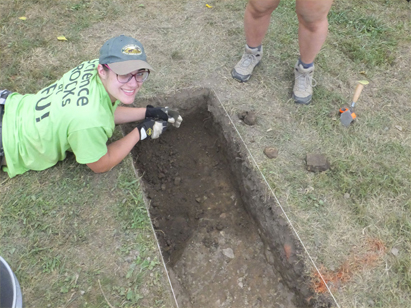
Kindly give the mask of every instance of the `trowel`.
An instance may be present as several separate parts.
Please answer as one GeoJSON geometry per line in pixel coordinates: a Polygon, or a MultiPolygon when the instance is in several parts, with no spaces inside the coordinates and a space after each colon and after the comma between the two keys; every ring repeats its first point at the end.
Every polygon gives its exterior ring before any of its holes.
{"type": "Polygon", "coordinates": [[[351,122],[355,120],[356,116],[354,112],[354,108],[357,101],[365,85],[367,85],[369,82],[365,80],[361,80],[363,81],[358,81],[358,83],[353,96],[352,102],[350,108],[340,108],[340,119],[342,124],[347,127],[351,124],[351,122]]]}

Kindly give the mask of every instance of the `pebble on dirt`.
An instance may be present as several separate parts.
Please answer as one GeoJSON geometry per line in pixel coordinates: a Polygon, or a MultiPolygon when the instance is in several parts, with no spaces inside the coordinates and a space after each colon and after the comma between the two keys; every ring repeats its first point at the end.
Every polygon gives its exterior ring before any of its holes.
{"type": "Polygon", "coordinates": [[[255,124],[256,122],[256,115],[254,111],[244,111],[238,114],[239,119],[243,121],[245,124],[250,125],[250,126],[255,124]]]}
{"type": "Polygon", "coordinates": [[[232,249],[230,248],[225,248],[227,249],[222,249],[223,254],[229,258],[234,259],[234,254],[232,249]]]}
{"type": "Polygon", "coordinates": [[[265,155],[270,159],[277,158],[278,154],[278,150],[276,148],[266,147],[263,152],[264,152],[265,155]]]}
{"type": "Polygon", "coordinates": [[[320,172],[328,170],[330,167],[328,160],[324,154],[307,154],[306,159],[306,167],[308,171],[315,172],[320,172]]]}

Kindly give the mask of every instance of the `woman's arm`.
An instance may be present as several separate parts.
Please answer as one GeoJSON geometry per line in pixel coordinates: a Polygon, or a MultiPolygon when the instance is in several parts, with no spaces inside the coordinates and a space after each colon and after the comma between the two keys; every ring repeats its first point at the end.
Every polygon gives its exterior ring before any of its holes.
{"type": "MultiPolygon", "coordinates": [[[[124,137],[114,142],[107,146],[107,153],[103,156],[97,161],[92,163],[88,163],[87,166],[93,171],[97,173],[105,172],[110,170],[124,159],[131,150],[140,139],[140,131],[136,128],[124,137]]],[[[130,107],[118,106],[114,113],[114,118],[115,124],[121,124],[138,121],[144,119],[145,117],[146,108],[138,108],[130,107]]]]}
{"type": "Polygon", "coordinates": [[[107,146],[107,153],[103,156],[97,161],[92,163],[88,163],[87,166],[95,172],[100,173],[108,171],[121,162],[132,149],[139,140],[150,139],[156,139],[166,130],[167,126],[167,122],[160,120],[156,121],[152,119],[146,119],[138,124],[136,128],[134,129],[124,137],[114,142],[107,146]]]}
{"type": "Polygon", "coordinates": [[[140,133],[137,127],[124,137],[112,143],[107,146],[107,153],[103,156],[97,161],[92,163],[88,163],[87,165],[90,169],[96,173],[101,173],[106,172],[110,170],[115,166],[121,162],[130,152],[135,145],[140,139],[140,133]]]}
{"type": "Polygon", "coordinates": [[[138,121],[143,120],[145,117],[146,112],[146,108],[138,108],[132,107],[118,106],[114,112],[114,116],[115,124],[121,124],[138,121]]]}

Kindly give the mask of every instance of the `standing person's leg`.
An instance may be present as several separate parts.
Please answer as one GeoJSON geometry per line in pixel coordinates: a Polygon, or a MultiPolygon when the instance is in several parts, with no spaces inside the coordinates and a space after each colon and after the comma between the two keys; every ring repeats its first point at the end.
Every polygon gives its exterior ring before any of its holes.
{"type": "Polygon", "coordinates": [[[333,0],[296,0],[296,10],[299,22],[298,37],[299,42],[300,58],[295,67],[295,82],[293,92],[293,97],[296,103],[305,104],[309,104],[312,97],[312,85],[314,69],[314,61],[322,46],[328,34],[328,21],[327,16],[332,4],[333,0]]]}
{"type": "Polygon", "coordinates": [[[269,26],[272,12],[278,7],[280,0],[249,0],[248,4],[247,4],[244,16],[244,27],[246,39],[246,42],[249,47],[257,47],[261,45],[269,26]]]}
{"type": "Polygon", "coordinates": [[[248,4],[247,4],[244,16],[244,26],[246,41],[245,51],[241,59],[237,64],[232,71],[232,77],[241,82],[245,82],[249,80],[252,74],[254,68],[258,65],[261,60],[263,51],[262,46],[262,42],[269,26],[272,12],[276,9],[280,1],[281,0],[249,0],[248,4]]]}

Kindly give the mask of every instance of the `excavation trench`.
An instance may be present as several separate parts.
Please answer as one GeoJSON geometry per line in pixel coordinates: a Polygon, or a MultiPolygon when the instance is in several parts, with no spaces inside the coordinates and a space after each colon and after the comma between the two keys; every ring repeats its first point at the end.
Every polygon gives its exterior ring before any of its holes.
{"type": "MultiPolygon", "coordinates": [[[[240,140],[223,108],[212,90],[206,89],[191,89],[171,95],[140,100],[137,105],[168,106],[179,110],[184,119],[181,127],[168,129],[159,139],[142,141],[132,151],[134,165],[143,182],[143,188],[152,221],[173,286],[180,307],[302,307],[319,305],[309,288],[309,281],[304,272],[304,263],[299,258],[301,250],[279,207],[250,160],[244,145],[240,140]]],[[[136,126],[125,125],[121,127],[125,135],[136,126]]]]}

